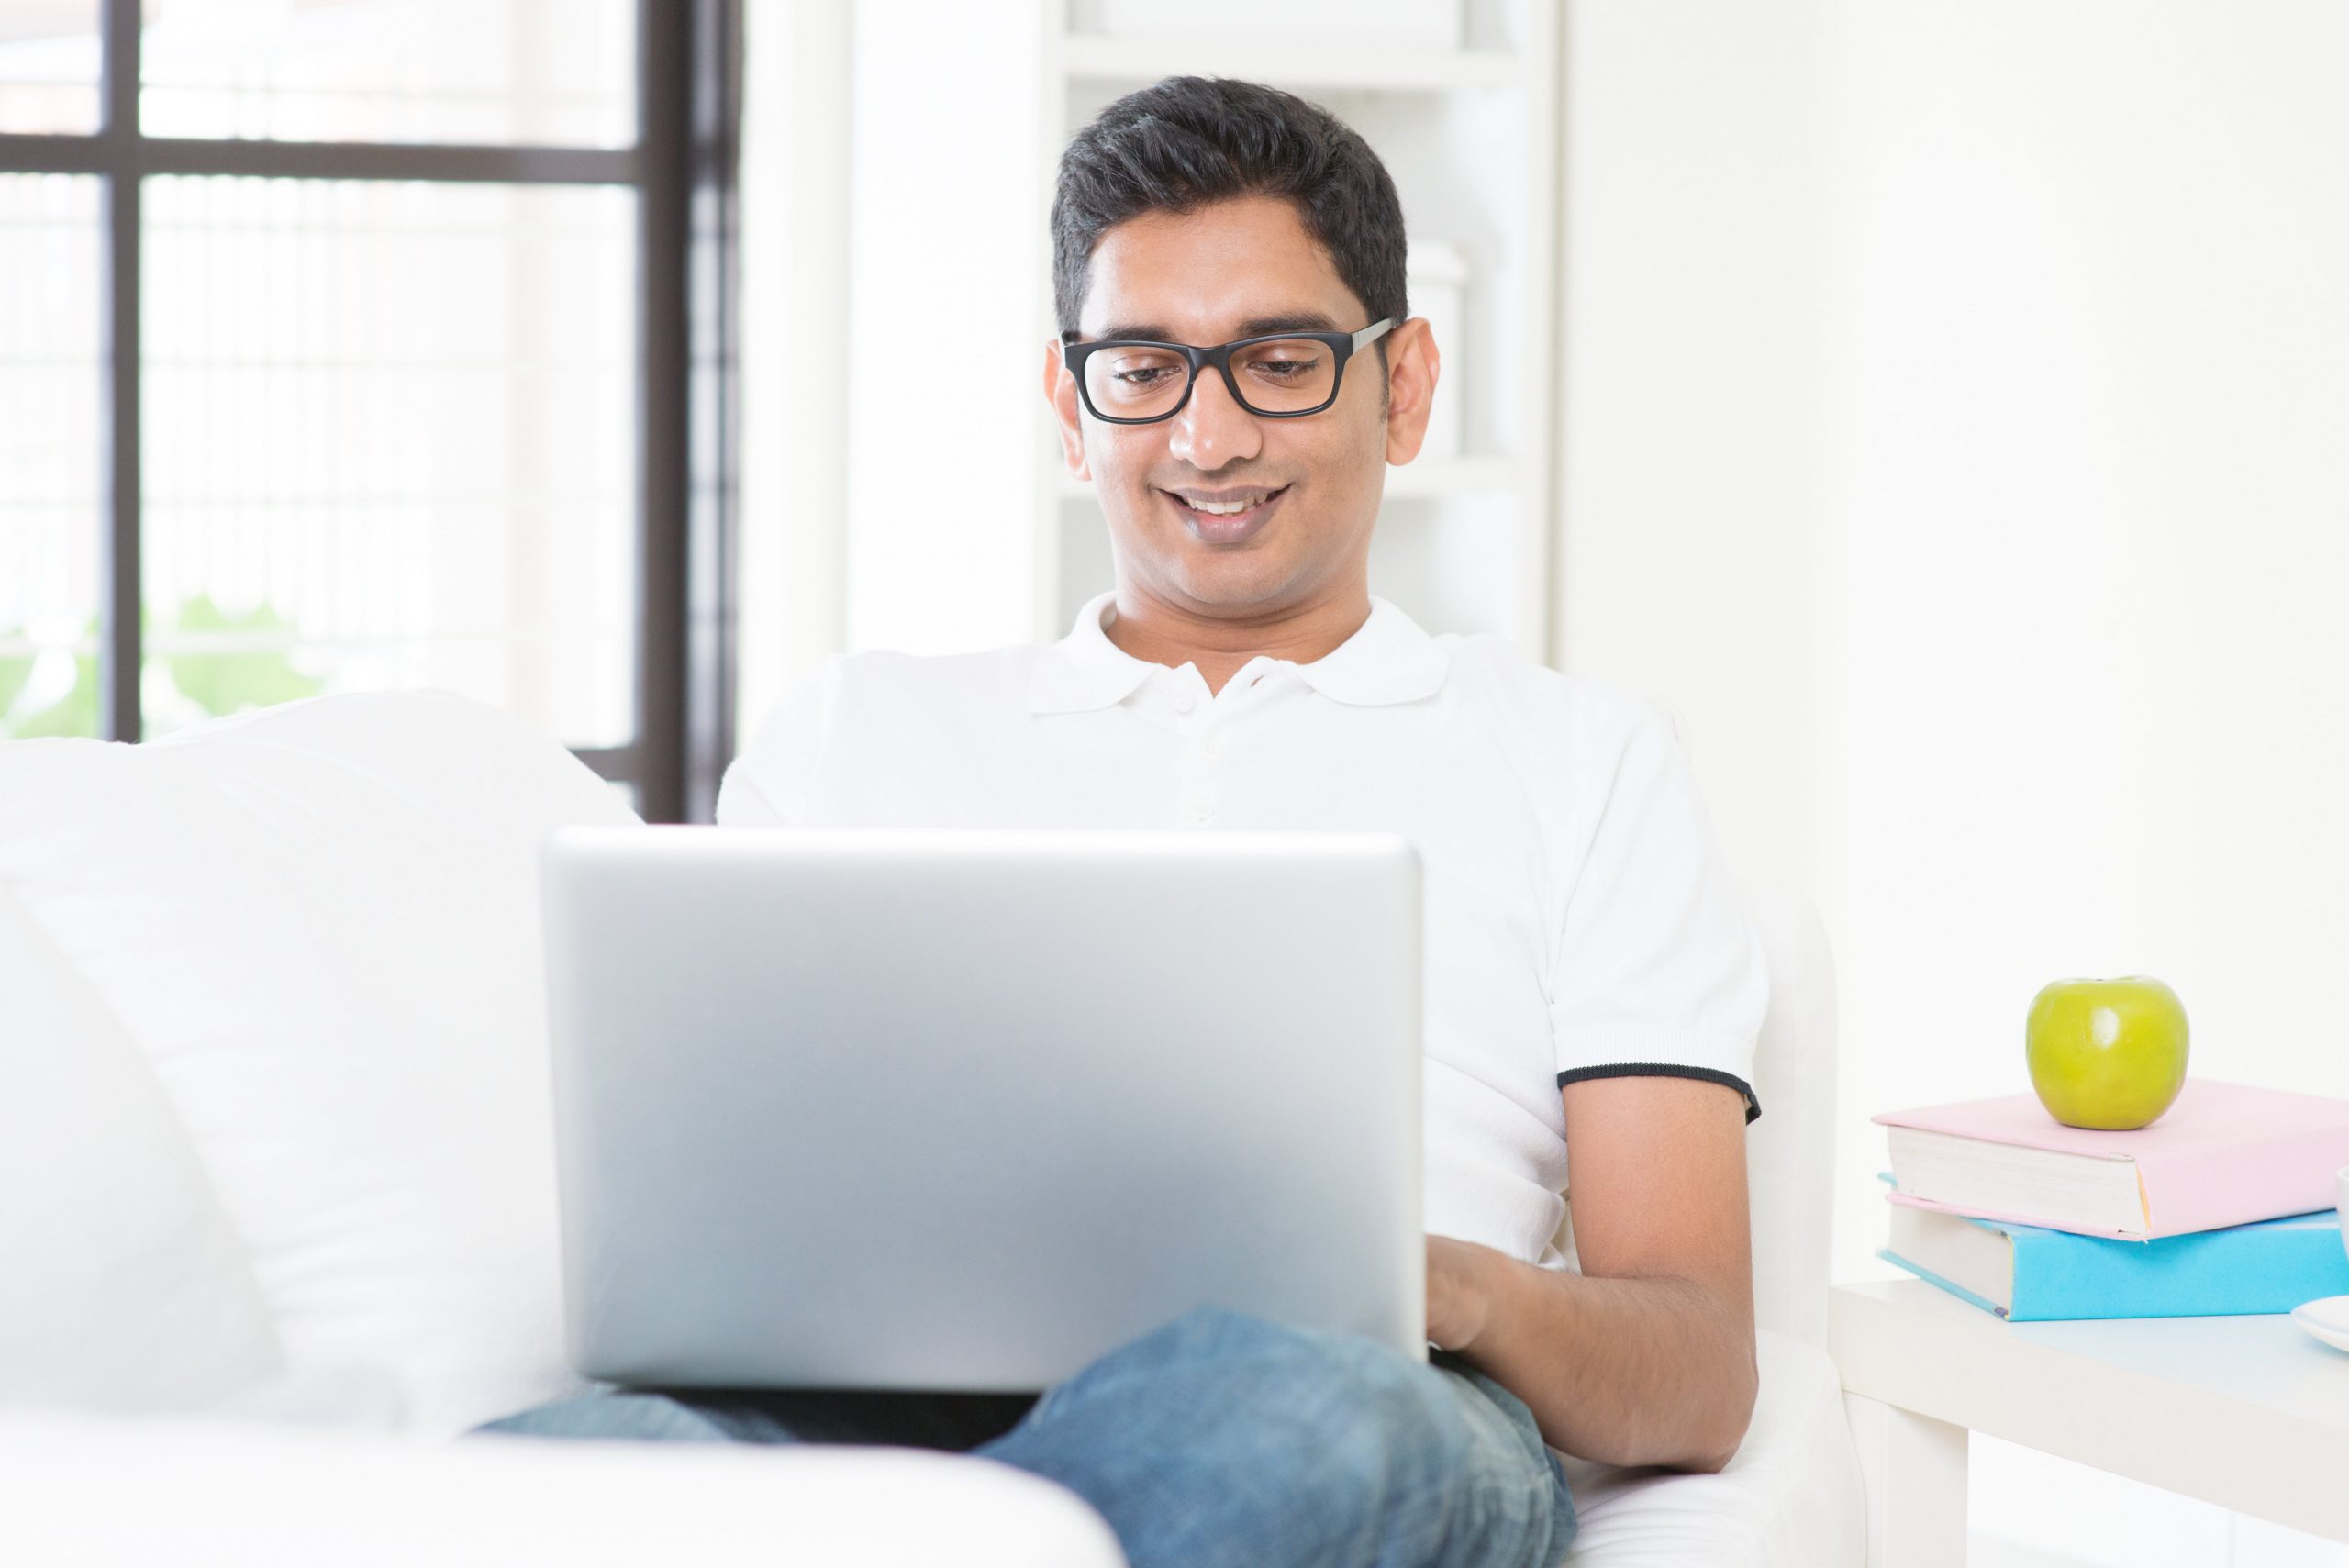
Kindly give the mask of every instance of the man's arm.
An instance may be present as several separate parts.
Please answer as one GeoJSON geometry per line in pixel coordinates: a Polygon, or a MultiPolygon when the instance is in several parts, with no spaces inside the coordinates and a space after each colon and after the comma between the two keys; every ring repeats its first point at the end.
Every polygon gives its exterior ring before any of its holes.
{"type": "Polygon", "coordinates": [[[1718,1473],[1734,1454],[1749,1424],[1758,1386],[1746,1179],[1745,1101],[1731,1087],[1665,1075],[1578,1080],[1561,1090],[1566,1120],[1573,1227],[1582,1273],[1541,1269],[1486,1247],[1442,1237],[1429,1238],[1430,1340],[1460,1354],[1526,1402],[1550,1446],[1602,1462],[1718,1473]]]}

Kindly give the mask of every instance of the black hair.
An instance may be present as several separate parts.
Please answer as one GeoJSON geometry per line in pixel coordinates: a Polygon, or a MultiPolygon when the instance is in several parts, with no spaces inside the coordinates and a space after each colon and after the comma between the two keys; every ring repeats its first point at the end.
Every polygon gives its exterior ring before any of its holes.
{"type": "Polygon", "coordinates": [[[1075,136],[1061,158],[1051,216],[1055,311],[1062,332],[1075,330],[1087,287],[1090,256],[1103,235],[1117,224],[1152,211],[1183,213],[1217,201],[1253,195],[1284,196],[1295,205],[1308,231],[1331,256],[1340,277],[1369,311],[1369,319],[1406,319],[1406,237],[1400,202],[1387,170],[1361,136],[1326,110],[1290,93],[1245,81],[1174,75],[1114,101],[1075,136]]]}

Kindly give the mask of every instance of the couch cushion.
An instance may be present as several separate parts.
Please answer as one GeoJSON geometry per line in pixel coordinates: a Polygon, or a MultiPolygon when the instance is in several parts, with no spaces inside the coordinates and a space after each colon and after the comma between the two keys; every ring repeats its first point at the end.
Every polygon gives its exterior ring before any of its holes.
{"type": "Polygon", "coordinates": [[[1747,1130],[1748,1177],[1756,1323],[1823,1348],[1826,1344],[1838,1084],[1837,992],[1832,956],[1823,922],[1806,898],[1785,884],[1748,881],[1740,890],[1769,960],[1771,999],[1755,1053],[1754,1087],[1768,1112],[1747,1130]]]}
{"type": "Polygon", "coordinates": [[[612,790],[554,742],[492,708],[441,690],[318,697],[203,725],[141,746],[44,740],[0,745],[0,797],[17,808],[0,823],[0,877],[144,1053],[246,1246],[293,1374],[327,1388],[358,1369],[389,1371],[417,1431],[450,1432],[580,1386],[562,1362],[537,871],[539,839],[554,823],[635,820],[612,790]]]}
{"type": "Polygon", "coordinates": [[[1572,1568],[1861,1568],[1865,1559],[1865,1504],[1857,1456],[1844,1412],[1839,1373],[1824,1351],[1789,1336],[1766,1329],[1756,1332],[1760,1387],[1746,1437],[1731,1463],[1717,1475],[1609,1466],[1568,1456],[1564,1463],[1580,1524],[1564,1563],[1572,1568]]]}
{"type": "Polygon", "coordinates": [[[250,1568],[634,1568],[642,1564],[804,1564],[829,1568],[1126,1568],[1111,1529],[1082,1498],[1056,1483],[987,1458],[886,1447],[563,1441],[485,1436],[451,1443],[421,1443],[348,1431],[301,1434],[178,1417],[134,1421],[81,1416],[29,1419],[0,1412],[0,1562],[108,1568],[196,1563],[250,1568]]]}
{"type": "Polygon", "coordinates": [[[0,892],[0,1248],[8,1284],[0,1292],[0,1402],[32,1402],[123,1411],[195,1408],[279,1373],[280,1348],[242,1247],[150,1070],[120,1025],[4,885],[0,892]]]}

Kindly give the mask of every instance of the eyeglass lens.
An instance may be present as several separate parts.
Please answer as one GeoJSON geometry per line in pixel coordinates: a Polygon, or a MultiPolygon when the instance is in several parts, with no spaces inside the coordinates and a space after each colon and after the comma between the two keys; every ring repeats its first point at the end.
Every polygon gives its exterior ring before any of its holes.
{"type": "MultiPolygon", "coordinates": [[[[1233,350],[1230,362],[1241,404],[1254,412],[1278,414],[1311,409],[1331,398],[1337,373],[1337,357],[1329,345],[1310,339],[1264,340],[1233,350]]],[[[1186,358],[1169,350],[1140,346],[1114,346],[1097,350],[1085,361],[1086,390],[1095,407],[1107,417],[1141,418],[1165,414],[1181,402],[1192,373],[1186,358]]]]}

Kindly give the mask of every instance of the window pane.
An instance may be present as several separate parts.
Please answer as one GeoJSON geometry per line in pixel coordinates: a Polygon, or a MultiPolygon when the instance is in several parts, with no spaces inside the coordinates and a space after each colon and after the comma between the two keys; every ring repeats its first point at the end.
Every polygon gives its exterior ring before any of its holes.
{"type": "Polygon", "coordinates": [[[626,189],[174,177],[149,181],[145,245],[144,590],[150,630],[141,698],[150,735],[250,706],[361,687],[445,686],[511,710],[569,745],[610,746],[632,740],[635,673],[634,195],[626,189]]]}
{"type": "Polygon", "coordinates": [[[99,0],[0,0],[0,133],[86,134],[100,126],[100,67],[99,0]]]}
{"type": "Polygon", "coordinates": [[[97,656],[98,548],[103,526],[102,448],[100,181],[87,176],[0,174],[0,738],[100,733],[97,656]]]}
{"type": "Polygon", "coordinates": [[[173,137],[484,144],[519,143],[622,146],[636,139],[634,0],[143,0],[140,120],[147,134],[173,137]]]}

